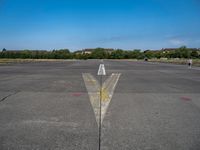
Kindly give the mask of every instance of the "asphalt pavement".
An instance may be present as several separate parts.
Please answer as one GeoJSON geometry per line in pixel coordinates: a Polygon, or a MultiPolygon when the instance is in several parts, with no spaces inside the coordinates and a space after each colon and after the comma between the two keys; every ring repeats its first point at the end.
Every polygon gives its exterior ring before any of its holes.
{"type": "MultiPolygon", "coordinates": [[[[85,85],[87,81],[90,85],[90,80],[84,79],[82,75],[88,75],[85,77],[90,77],[93,85],[96,81],[102,86],[104,82],[107,87],[112,80],[112,76],[118,75],[112,84],[116,88],[109,87],[111,92],[108,105],[106,108],[101,127],[101,150],[200,150],[200,69],[196,67],[191,69],[183,65],[163,64],[146,62],[140,61],[140,62],[120,60],[78,60],[76,61],[50,62],[41,62],[10,64],[0,65],[0,150],[98,150],[99,146],[99,126],[94,110],[90,95],[92,94],[88,91],[92,86],[85,85]],[[97,75],[100,64],[104,64],[106,75],[102,76],[97,75]]],[[[98,86],[93,92],[99,93],[98,86]]]]}

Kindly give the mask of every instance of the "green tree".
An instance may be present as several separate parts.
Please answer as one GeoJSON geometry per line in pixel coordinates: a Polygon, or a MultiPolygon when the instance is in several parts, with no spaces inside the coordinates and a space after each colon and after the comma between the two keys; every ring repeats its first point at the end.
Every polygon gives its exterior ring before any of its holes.
{"type": "Polygon", "coordinates": [[[181,47],[175,50],[174,56],[177,58],[190,58],[191,56],[191,50],[190,50],[185,46],[181,46],[181,47]]]}
{"type": "Polygon", "coordinates": [[[193,50],[191,53],[191,57],[194,58],[198,58],[199,56],[198,52],[196,51],[198,50],[193,50]]]}
{"type": "Polygon", "coordinates": [[[154,52],[150,50],[148,50],[144,51],[144,53],[145,57],[150,59],[155,57],[154,52]]]}
{"type": "Polygon", "coordinates": [[[142,50],[136,49],[130,52],[130,58],[135,59],[143,59],[143,55],[142,57],[143,53],[140,51],[142,50]]]}
{"type": "Polygon", "coordinates": [[[121,59],[125,58],[125,54],[128,53],[123,51],[124,50],[118,49],[114,51],[111,53],[111,58],[114,59],[121,59]]]}
{"type": "Polygon", "coordinates": [[[93,50],[91,56],[91,58],[96,59],[101,59],[105,58],[107,54],[106,53],[105,49],[101,48],[97,48],[93,50]]]}

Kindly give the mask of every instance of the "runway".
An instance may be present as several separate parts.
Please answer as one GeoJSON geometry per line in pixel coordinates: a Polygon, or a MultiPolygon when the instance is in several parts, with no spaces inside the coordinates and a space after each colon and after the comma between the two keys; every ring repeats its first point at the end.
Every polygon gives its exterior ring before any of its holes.
{"type": "Polygon", "coordinates": [[[100,85],[104,86],[103,96],[105,108],[102,109],[103,114],[101,128],[101,150],[198,150],[200,147],[200,69],[197,67],[190,69],[183,65],[164,64],[139,61],[115,60],[78,60],[76,61],[23,63],[0,65],[0,150],[7,150],[97,150],[99,145],[98,132],[98,119],[99,113],[94,113],[99,110],[97,103],[100,95],[100,85]],[[104,64],[106,75],[98,75],[100,64],[104,64]]]}

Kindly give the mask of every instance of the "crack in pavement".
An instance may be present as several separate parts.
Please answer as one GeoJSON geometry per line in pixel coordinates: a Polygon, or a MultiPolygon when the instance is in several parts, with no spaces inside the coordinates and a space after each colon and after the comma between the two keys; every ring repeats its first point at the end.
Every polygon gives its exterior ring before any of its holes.
{"type": "Polygon", "coordinates": [[[20,92],[15,92],[13,93],[12,93],[6,96],[1,99],[0,98],[0,102],[2,102],[6,100],[8,98],[20,92]]]}

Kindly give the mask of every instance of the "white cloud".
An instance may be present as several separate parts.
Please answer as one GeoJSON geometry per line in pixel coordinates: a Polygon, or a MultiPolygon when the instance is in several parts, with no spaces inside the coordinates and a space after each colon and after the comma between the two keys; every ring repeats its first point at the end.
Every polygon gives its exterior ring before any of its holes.
{"type": "Polygon", "coordinates": [[[169,41],[172,45],[177,46],[185,45],[186,44],[185,41],[178,39],[170,39],[169,41]]]}

